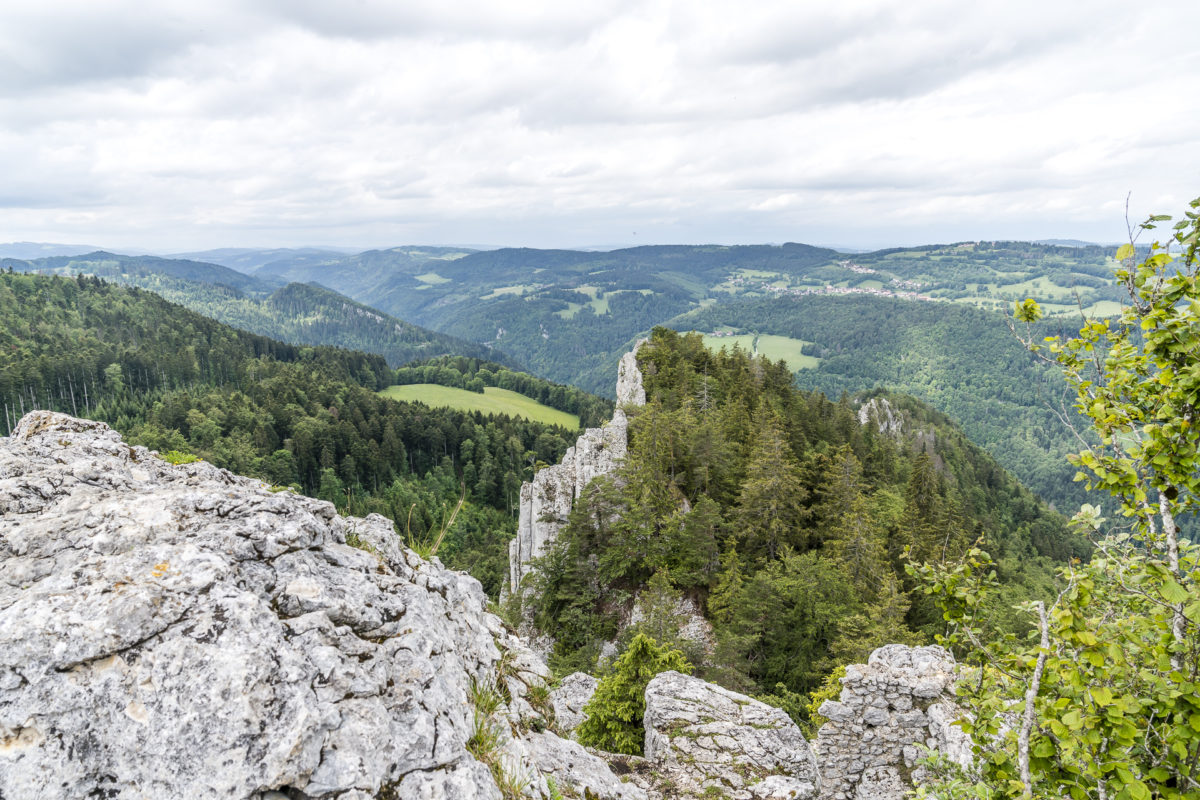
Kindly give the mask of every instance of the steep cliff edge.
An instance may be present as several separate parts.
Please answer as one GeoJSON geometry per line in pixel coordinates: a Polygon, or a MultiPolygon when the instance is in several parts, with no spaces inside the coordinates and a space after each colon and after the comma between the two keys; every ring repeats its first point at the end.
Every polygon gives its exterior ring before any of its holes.
{"type": "Polygon", "coordinates": [[[105,425],[47,412],[32,412],[0,446],[0,796],[8,798],[139,797],[176,798],[231,797],[348,798],[485,798],[550,796],[547,773],[606,798],[640,798],[641,791],[620,782],[602,762],[579,751],[567,765],[557,760],[573,746],[550,733],[532,735],[548,722],[530,703],[546,676],[546,667],[491,614],[478,581],[422,560],[399,544],[388,519],[339,517],[329,503],[281,492],[202,462],[173,467],[140,447],[130,447],[105,425]]]}
{"type": "Polygon", "coordinates": [[[586,486],[595,478],[613,472],[628,452],[628,419],[622,407],[643,405],[647,400],[636,358],[637,350],[647,340],[642,340],[620,359],[616,389],[618,405],[611,420],[601,428],[588,428],[566,452],[561,462],[538,471],[532,480],[521,486],[517,534],[509,546],[509,591],[515,591],[530,571],[530,562],[543,554],[565,524],[575,501],[586,486]]]}

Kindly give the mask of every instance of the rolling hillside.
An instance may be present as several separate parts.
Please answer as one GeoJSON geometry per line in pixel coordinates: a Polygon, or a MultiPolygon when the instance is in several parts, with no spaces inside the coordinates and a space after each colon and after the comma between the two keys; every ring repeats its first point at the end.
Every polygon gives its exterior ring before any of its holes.
{"type": "Polygon", "coordinates": [[[296,284],[281,286],[279,279],[254,277],[217,264],[150,257],[129,257],[100,252],[78,257],[61,257],[24,261],[9,259],[0,262],[0,267],[22,272],[68,275],[90,274],[121,284],[146,289],[223,323],[294,344],[338,346],[383,355],[393,367],[442,355],[459,355],[491,359],[512,366],[512,359],[496,349],[432,331],[396,318],[318,285],[296,284]]]}

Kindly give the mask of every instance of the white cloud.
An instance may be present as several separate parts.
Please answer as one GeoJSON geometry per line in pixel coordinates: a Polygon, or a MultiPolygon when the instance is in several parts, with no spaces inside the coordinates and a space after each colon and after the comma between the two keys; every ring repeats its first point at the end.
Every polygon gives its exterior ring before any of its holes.
{"type": "Polygon", "coordinates": [[[85,240],[116,248],[182,249],[223,245],[335,243],[376,246],[418,241],[560,246],[601,242],[802,240],[873,244],[1014,236],[1116,239],[1125,192],[1134,190],[1137,214],[1173,210],[1200,191],[1200,55],[1190,40],[1200,8],[1167,0],[1134,7],[1127,3],[958,2],[757,3],[748,7],[716,2],[416,3],[275,0],[141,3],[50,0],[7,7],[0,43],[0,239],[85,240]]]}

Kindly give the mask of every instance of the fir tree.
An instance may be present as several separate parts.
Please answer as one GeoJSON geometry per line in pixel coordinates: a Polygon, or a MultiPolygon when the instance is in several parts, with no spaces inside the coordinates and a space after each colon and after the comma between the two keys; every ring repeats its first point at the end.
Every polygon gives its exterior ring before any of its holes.
{"type": "Polygon", "coordinates": [[[645,711],[644,690],[654,676],[662,672],[671,670],[691,675],[692,667],[681,652],[659,644],[643,634],[638,634],[615,662],[611,672],[601,680],[592,698],[583,710],[588,717],[577,730],[579,743],[610,752],[642,755],[644,738],[643,718],[645,711]]]}

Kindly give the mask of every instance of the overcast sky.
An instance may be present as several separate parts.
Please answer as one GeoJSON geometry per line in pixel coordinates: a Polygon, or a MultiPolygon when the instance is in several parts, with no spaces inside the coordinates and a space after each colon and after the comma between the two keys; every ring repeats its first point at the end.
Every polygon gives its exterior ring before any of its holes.
{"type": "Polygon", "coordinates": [[[1121,240],[1127,192],[1135,215],[1179,211],[1200,189],[1200,2],[1181,0],[815,2],[811,0],[476,3],[459,0],[185,0],[6,0],[0,8],[0,241],[53,241],[168,252],[226,246],[477,244],[547,247],[680,242],[803,242],[868,247],[988,238],[1121,240]]]}

